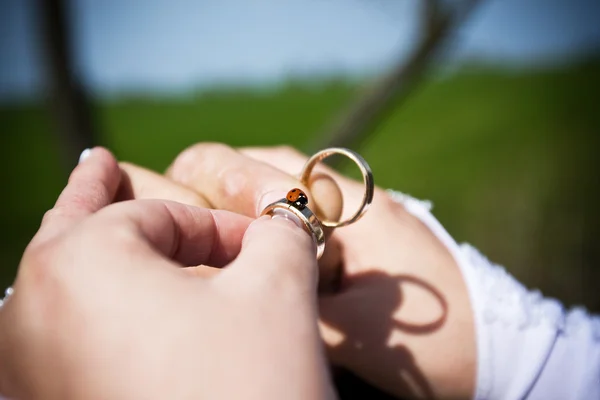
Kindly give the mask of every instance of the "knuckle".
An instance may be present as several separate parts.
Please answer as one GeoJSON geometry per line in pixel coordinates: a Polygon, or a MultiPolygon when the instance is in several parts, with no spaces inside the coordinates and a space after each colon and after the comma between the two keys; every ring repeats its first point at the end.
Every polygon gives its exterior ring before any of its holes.
{"type": "Polygon", "coordinates": [[[291,158],[298,158],[307,159],[306,155],[302,153],[295,148],[289,145],[280,145],[273,148],[273,149],[276,153],[280,153],[285,156],[291,158]]]}
{"type": "Polygon", "coordinates": [[[55,262],[58,253],[57,246],[58,245],[55,241],[51,241],[27,250],[23,256],[19,270],[18,283],[22,287],[18,290],[26,292],[30,295],[34,295],[41,299],[57,297],[49,293],[51,291],[57,288],[58,276],[61,276],[57,268],[62,264],[55,262]]]}
{"type": "Polygon", "coordinates": [[[22,266],[33,266],[41,264],[42,262],[46,262],[52,258],[52,253],[54,249],[54,244],[50,245],[46,243],[42,243],[28,248],[25,251],[21,262],[22,266]]]}
{"type": "Polygon", "coordinates": [[[42,225],[47,224],[54,219],[61,216],[64,212],[64,208],[59,207],[55,207],[46,211],[44,214],[42,218],[42,225]]]}
{"type": "Polygon", "coordinates": [[[49,225],[63,218],[71,217],[74,213],[74,209],[70,207],[62,206],[56,206],[51,209],[45,212],[42,218],[42,225],[49,225]]]}
{"type": "Polygon", "coordinates": [[[185,178],[189,176],[189,171],[192,171],[202,165],[213,164],[224,155],[234,152],[233,148],[221,143],[207,142],[209,143],[200,143],[192,145],[183,151],[176,157],[171,166],[170,171],[173,176],[179,178],[185,178]]]}
{"type": "Polygon", "coordinates": [[[189,148],[184,151],[184,153],[188,152],[188,153],[195,162],[202,160],[196,160],[197,157],[203,158],[212,155],[217,156],[223,154],[234,152],[233,148],[227,145],[222,143],[212,142],[207,142],[203,143],[198,143],[189,147],[189,148]]]}
{"type": "Polygon", "coordinates": [[[251,179],[250,172],[244,164],[233,163],[223,167],[218,174],[218,179],[220,183],[220,189],[221,193],[224,198],[237,198],[248,192],[249,185],[255,182],[251,179]]]}

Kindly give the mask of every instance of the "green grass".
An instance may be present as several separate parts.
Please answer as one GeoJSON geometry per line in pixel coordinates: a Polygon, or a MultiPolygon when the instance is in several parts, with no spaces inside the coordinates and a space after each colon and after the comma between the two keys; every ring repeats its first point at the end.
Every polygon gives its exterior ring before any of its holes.
{"type": "MultiPolygon", "coordinates": [[[[443,79],[432,78],[419,88],[369,139],[360,150],[371,165],[378,185],[398,189],[416,196],[433,200],[435,213],[456,238],[473,243],[494,260],[504,264],[521,279],[571,303],[582,302],[599,309],[600,303],[591,277],[598,277],[598,265],[593,263],[596,236],[592,233],[599,219],[592,200],[597,194],[598,162],[594,152],[599,148],[600,120],[597,97],[600,87],[600,64],[592,64],[557,71],[508,73],[502,71],[466,70],[443,79]]],[[[179,151],[193,143],[201,141],[221,141],[235,146],[288,144],[303,148],[337,111],[362,89],[355,84],[339,81],[313,85],[294,83],[272,90],[245,89],[214,91],[193,97],[174,99],[132,99],[100,103],[95,110],[106,140],[119,157],[159,171],[164,170],[179,151]]],[[[24,247],[36,228],[42,214],[53,202],[66,179],[58,166],[58,151],[48,117],[39,105],[0,108],[0,149],[4,204],[0,218],[6,237],[0,245],[0,257],[3,267],[2,283],[9,283],[24,247]]]]}

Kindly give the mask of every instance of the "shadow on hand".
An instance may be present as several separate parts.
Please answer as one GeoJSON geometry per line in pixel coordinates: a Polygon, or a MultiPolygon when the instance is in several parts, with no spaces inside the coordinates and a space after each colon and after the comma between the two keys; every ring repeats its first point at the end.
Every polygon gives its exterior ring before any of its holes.
{"type": "Polygon", "coordinates": [[[434,398],[435,396],[428,380],[417,364],[411,351],[404,345],[388,345],[391,335],[428,335],[440,329],[445,323],[448,311],[448,303],[438,289],[421,279],[407,275],[391,275],[381,272],[370,272],[351,276],[338,294],[345,292],[347,303],[350,309],[343,312],[325,313],[321,317],[324,323],[342,334],[343,340],[329,351],[335,360],[343,359],[361,360],[352,365],[352,372],[334,366],[334,380],[341,399],[390,399],[395,398],[374,387],[394,387],[395,393],[405,393],[408,397],[434,398]],[[406,300],[404,287],[410,285],[425,292],[425,296],[432,296],[439,305],[440,311],[432,320],[421,322],[402,321],[397,314],[406,300]],[[376,370],[386,369],[385,377],[375,378],[381,374],[369,372],[376,370]]]}

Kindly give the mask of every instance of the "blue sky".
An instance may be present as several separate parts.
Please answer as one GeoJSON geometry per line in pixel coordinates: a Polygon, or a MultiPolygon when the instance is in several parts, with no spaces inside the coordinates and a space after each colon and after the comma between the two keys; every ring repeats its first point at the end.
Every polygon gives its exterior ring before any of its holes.
{"type": "MultiPolygon", "coordinates": [[[[73,0],[72,19],[78,72],[86,84],[98,92],[115,93],[137,91],[185,91],[225,83],[252,83],[277,82],[293,75],[306,76],[338,72],[352,74],[380,71],[398,58],[407,54],[417,35],[417,0],[203,0],[199,1],[135,0],[73,0]]],[[[482,4],[462,28],[449,49],[454,60],[474,59],[506,65],[552,64],[571,60],[577,55],[600,50],[600,0],[482,0],[482,4]]],[[[35,0],[0,0],[0,99],[33,94],[43,88],[42,66],[35,20],[35,0]]]]}

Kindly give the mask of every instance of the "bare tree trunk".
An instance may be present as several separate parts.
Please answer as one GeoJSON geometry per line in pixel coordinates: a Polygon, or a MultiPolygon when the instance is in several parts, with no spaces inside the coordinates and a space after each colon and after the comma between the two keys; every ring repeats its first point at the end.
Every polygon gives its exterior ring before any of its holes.
{"type": "Polygon", "coordinates": [[[68,0],[38,0],[41,21],[47,80],[50,91],[50,110],[55,119],[56,133],[61,146],[64,168],[71,170],[82,150],[98,144],[98,135],[93,122],[91,107],[91,102],[84,87],[77,78],[74,69],[74,53],[71,38],[70,24],[67,17],[68,9],[68,0]]]}
{"type": "Polygon", "coordinates": [[[389,114],[399,103],[407,98],[411,91],[423,78],[432,59],[440,48],[443,40],[462,20],[480,0],[466,0],[460,13],[454,16],[447,12],[442,12],[439,3],[434,0],[430,0],[424,3],[422,28],[424,32],[420,42],[407,60],[402,60],[387,74],[361,96],[346,110],[335,121],[331,128],[317,137],[316,141],[309,148],[313,151],[327,147],[356,147],[372,132],[382,123],[389,114]]]}

